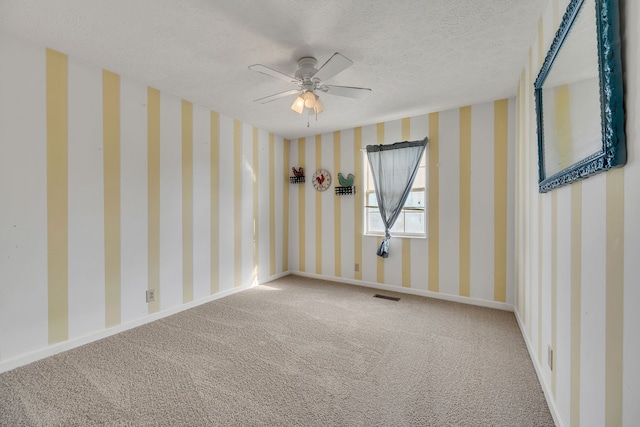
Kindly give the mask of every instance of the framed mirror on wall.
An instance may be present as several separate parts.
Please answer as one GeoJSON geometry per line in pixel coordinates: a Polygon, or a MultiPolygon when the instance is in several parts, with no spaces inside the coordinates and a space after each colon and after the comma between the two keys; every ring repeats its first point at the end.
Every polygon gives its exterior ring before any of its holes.
{"type": "Polygon", "coordinates": [[[618,0],[571,0],[569,4],[534,85],[536,105],[539,163],[539,192],[546,192],[555,188],[612,168],[623,166],[626,162],[626,152],[624,127],[623,91],[618,0]]]}

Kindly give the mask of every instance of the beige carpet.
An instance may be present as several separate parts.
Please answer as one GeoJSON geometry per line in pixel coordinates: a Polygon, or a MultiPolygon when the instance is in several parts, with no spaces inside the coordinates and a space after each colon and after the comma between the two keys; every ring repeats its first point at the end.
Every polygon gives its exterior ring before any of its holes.
{"type": "Polygon", "coordinates": [[[553,422],[513,313],[297,277],[289,276],[260,287],[245,291],[0,375],[0,426],[202,426],[219,425],[308,426],[553,426],[553,422]],[[375,293],[402,297],[399,302],[373,298],[375,293]]]}

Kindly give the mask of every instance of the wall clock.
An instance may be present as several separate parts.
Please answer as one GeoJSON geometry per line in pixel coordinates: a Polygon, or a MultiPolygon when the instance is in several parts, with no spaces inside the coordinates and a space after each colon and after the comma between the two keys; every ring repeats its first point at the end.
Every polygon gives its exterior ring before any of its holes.
{"type": "Polygon", "coordinates": [[[312,182],[314,187],[317,191],[323,191],[327,190],[330,186],[331,182],[331,175],[327,170],[323,169],[318,169],[314,174],[312,178],[312,182]]]}

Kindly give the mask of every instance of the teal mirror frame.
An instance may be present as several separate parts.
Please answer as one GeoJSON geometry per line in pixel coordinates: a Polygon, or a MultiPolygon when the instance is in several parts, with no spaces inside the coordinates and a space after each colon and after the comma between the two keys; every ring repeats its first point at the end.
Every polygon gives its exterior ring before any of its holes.
{"type": "Polygon", "coordinates": [[[543,193],[615,167],[622,167],[626,162],[626,151],[624,125],[623,86],[620,39],[619,9],[618,0],[595,0],[596,10],[587,12],[596,14],[596,26],[597,32],[602,146],[601,150],[547,178],[545,168],[542,95],[543,84],[564,41],[567,36],[578,13],[585,0],[571,0],[539,73],[534,83],[534,90],[536,106],[538,146],[539,180],[539,191],[543,193]]]}

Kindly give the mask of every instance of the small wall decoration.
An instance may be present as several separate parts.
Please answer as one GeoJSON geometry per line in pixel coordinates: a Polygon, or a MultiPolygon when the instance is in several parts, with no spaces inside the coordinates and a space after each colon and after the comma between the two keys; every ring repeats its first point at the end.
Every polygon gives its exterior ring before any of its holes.
{"type": "Polygon", "coordinates": [[[324,191],[328,189],[331,183],[331,175],[327,170],[323,169],[319,169],[314,173],[312,182],[314,187],[318,191],[324,191]]]}
{"type": "Polygon", "coordinates": [[[340,184],[340,186],[346,187],[350,187],[354,185],[355,177],[352,173],[348,174],[346,178],[344,177],[342,173],[338,172],[338,180],[340,184]]]}
{"type": "Polygon", "coordinates": [[[348,195],[352,195],[356,194],[356,187],[354,186],[346,187],[340,186],[336,186],[335,189],[335,195],[338,196],[348,195]]]}
{"type": "Polygon", "coordinates": [[[290,176],[290,183],[295,184],[303,183],[305,182],[304,169],[300,166],[298,170],[294,167],[292,167],[292,171],[294,175],[295,176],[290,176]]]}
{"type": "Polygon", "coordinates": [[[353,174],[349,173],[345,179],[342,173],[337,174],[340,186],[335,186],[335,195],[351,195],[357,193],[354,185],[355,180],[355,176],[353,174]]]}

